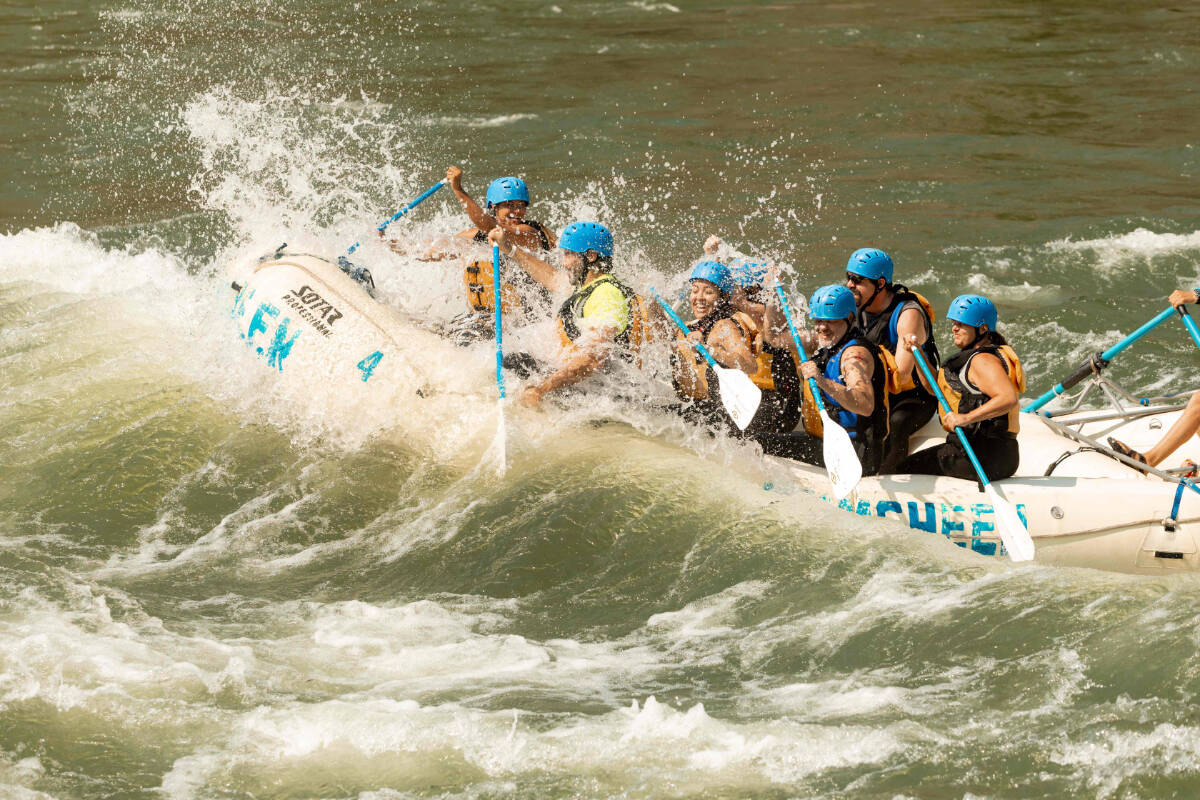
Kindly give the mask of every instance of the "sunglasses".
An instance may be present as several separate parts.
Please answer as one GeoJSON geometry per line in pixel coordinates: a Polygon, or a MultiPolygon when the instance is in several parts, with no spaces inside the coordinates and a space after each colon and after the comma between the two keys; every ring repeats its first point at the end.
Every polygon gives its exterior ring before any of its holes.
{"type": "Polygon", "coordinates": [[[846,273],[846,281],[856,285],[864,283],[873,283],[873,280],[864,276],[854,274],[850,273],[846,273]]]}

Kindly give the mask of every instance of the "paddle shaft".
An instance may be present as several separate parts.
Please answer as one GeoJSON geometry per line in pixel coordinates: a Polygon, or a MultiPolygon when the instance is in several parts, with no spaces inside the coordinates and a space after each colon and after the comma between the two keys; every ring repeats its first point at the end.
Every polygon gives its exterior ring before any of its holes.
{"type": "MultiPolygon", "coordinates": [[[[378,226],[377,230],[381,233],[393,222],[402,217],[445,185],[447,181],[443,180],[435,184],[406,206],[391,217],[378,226]]],[[[347,251],[347,255],[351,254],[360,246],[360,242],[355,242],[347,251]]]]}
{"type": "MultiPolygon", "coordinates": [[[[1177,310],[1173,308],[1168,308],[1107,350],[1091,357],[1070,376],[1025,407],[1024,411],[1033,412],[1038,410],[1056,397],[1106,366],[1114,358],[1135,342],[1172,316],[1177,310]]],[[[1190,318],[1185,316],[1185,325],[1190,318]]],[[[1200,347],[1200,339],[1196,343],[1200,347]]]]}
{"type": "MultiPolygon", "coordinates": [[[[686,324],[678,315],[663,299],[652,286],[650,290],[652,295],[668,315],[675,323],[686,337],[690,332],[686,324]]],[[[702,343],[692,343],[711,366],[715,368],[719,366],[707,349],[702,343]]]]}
{"type": "Polygon", "coordinates": [[[496,378],[499,391],[499,396],[502,401],[505,397],[505,388],[503,370],[502,319],[500,252],[498,244],[493,244],[492,252],[493,264],[494,306],[496,346],[496,378]]]}
{"type": "MultiPolygon", "coordinates": [[[[809,360],[794,324],[790,311],[789,305],[781,285],[777,284],[776,288],[790,333],[794,342],[802,364],[809,360]]],[[[818,386],[814,378],[808,378],[808,384],[820,414],[827,416],[827,411],[818,386]]]]}

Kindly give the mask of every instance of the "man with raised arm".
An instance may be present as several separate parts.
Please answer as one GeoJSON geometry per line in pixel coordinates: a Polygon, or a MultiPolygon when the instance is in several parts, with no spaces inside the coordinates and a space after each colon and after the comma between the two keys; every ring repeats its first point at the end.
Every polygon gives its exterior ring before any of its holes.
{"type": "Polygon", "coordinates": [[[567,226],[563,231],[559,245],[562,252],[562,268],[557,268],[513,243],[504,228],[497,226],[488,235],[488,239],[541,286],[553,295],[570,294],[557,313],[562,347],[550,372],[524,387],[518,398],[523,405],[535,408],[547,394],[575,384],[605,368],[614,357],[634,362],[649,335],[650,322],[645,302],[629,288],[612,277],[614,242],[609,228],[596,222],[580,221],[567,226]]]}

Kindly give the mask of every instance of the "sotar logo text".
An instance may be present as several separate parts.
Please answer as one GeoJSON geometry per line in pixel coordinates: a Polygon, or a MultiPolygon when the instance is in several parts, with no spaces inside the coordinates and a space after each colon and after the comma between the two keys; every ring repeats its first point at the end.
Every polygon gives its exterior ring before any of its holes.
{"type": "Polygon", "coordinates": [[[291,292],[299,304],[314,313],[319,320],[330,326],[344,315],[318,293],[305,284],[300,289],[296,289],[291,292]]]}

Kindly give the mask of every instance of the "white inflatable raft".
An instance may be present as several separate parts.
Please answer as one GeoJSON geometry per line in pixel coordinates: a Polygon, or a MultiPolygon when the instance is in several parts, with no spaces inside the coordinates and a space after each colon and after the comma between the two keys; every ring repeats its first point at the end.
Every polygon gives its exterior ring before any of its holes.
{"type": "MultiPolygon", "coordinates": [[[[1093,380],[1118,407],[1111,411],[1076,411],[1058,416],[1023,414],[1019,440],[1022,459],[1016,476],[993,484],[1025,520],[1036,547],[1036,562],[1144,574],[1200,571],[1200,496],[1168,471],[1149,473],[1125,464],[1099,443],[1111,435],[1140,450],[1149,448],[1180,414],[1184,400],[1147,405],[1127,395],[1131,408],[1125,409],[1112,385],[1097,375],[1093,380]]],[[[333,261],[319,256],[287,253],[281,250],[235,269],[233,317],[245,346],[276,371],[301,373],[315,392],[339,386],[354,396],[382,392],[391,403],[410,404],[417,396],[445,391],[447,387],[429,384],[446,377],[420,372],[416,360],[465,358],[464,353],[379,301],[333,261]]],[[[994,510],[975,482],[921,475],[894,475],[863,478],[849,498],[834,501],[825,470],[789,460],[768,457],[777,476],[770,490],[800,489],[859,515],[900,520],[915,530],[942,535],[984,556],[1006,556],[994,527],[994,510]]],[[[946,438],[935,419],[912,439],[914,450],[936,445],[946,438]]],[[[1200,442],[1194,436],[1164,468],[1180,467],[1187,458],[1200,463],[1200,442]]]]}

